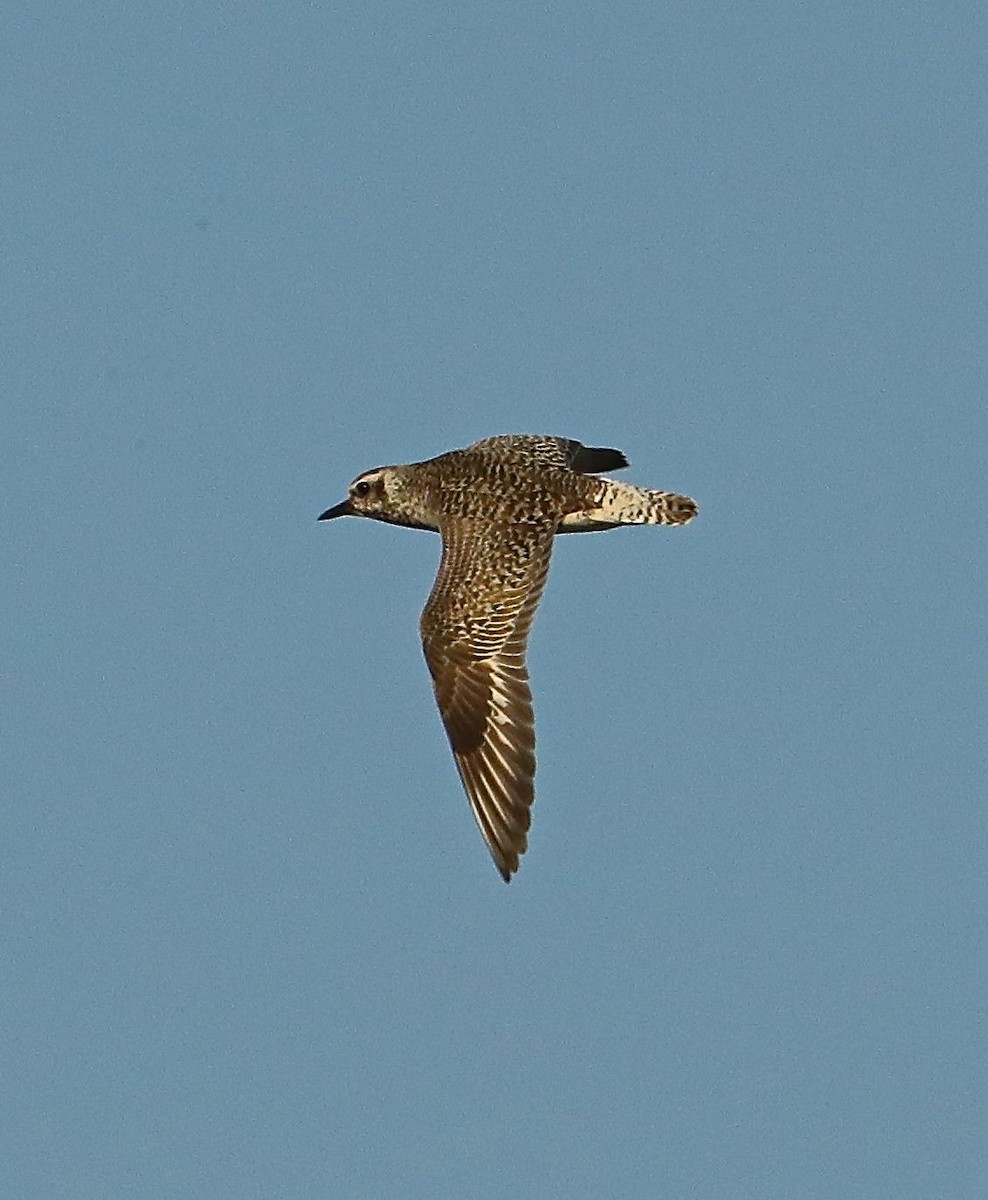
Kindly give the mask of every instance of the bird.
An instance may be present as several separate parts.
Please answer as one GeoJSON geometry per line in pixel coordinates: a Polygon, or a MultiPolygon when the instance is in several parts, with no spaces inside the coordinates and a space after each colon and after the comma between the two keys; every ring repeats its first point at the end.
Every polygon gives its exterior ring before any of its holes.
{"type": "Polygon", "coordinates": [[[640,488],[603,475],[629,465],[624,453],[559,437],[521,434],[490,437],[425,461],[367,469],[351,482],[346,499],[320,514],[319,522],[351,515],[441,534],[442,554],[436,579],[419,621],[422,645],[453,756],[474,817],[503,881],[510,882],[528,845],[536,766],[533,705],[526,662],[527,639],[546,580],[555,535],[563,533],[601,531],[627,525],[684,525],[695,517],[698,505],[689,496],[640,488]]]}

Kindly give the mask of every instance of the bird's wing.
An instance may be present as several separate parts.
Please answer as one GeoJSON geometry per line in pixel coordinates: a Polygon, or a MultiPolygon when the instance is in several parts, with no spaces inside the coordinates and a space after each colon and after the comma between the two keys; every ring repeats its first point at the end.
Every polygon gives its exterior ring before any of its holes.
{"type": "Polygon", "coordinates": [[[523,454],[526,461],[584,474],[594,474],[621,469],[629,465],[622,451],[598,447],[588,447],[576,440],[542,435],[507,435],[482,440],[472,445],[471,450],[498,444],[499,448],[515,450],[523,454]]]}
{"type": "Polygon", "coordinates": [[[443,528],[443,555],[437,578],[421,619],[423,645],[438,704],[474,816],[502,878],[508,881],[525,852],[534,792],[535,756],[534,718],[525,659],[526,641],[547,576],[554,528],[545,524],[518,523],[500,528],[460,521],[443,528]]]}

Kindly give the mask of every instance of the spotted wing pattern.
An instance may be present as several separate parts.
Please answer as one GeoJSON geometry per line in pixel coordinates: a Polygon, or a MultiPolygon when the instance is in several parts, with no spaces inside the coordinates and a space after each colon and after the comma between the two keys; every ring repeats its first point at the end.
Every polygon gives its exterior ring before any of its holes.
{"type": "Polygon", "coordinates": [[[622,469],[629,464],[622,452],[610,448],[587,447],[577,440],[539,435],[505,435],[483,440],[472,445],[470,449],[521,455],[528,464],[536,464],[570,470],[583,474],[591,474],[622,469]]]}
{"type": "Polygon", "coordinates": [[[527,637],[547,576],[554,530],[552,525],[524,522],[501,525],[456,521],[443,526],[443,555],[437,579],[420,621],[423,645],[437,700],[460,775],[478,825],[501,876],[508,882],[526,848],[534,791],[535,757],[534,717],[525,659],[527,637]]]}

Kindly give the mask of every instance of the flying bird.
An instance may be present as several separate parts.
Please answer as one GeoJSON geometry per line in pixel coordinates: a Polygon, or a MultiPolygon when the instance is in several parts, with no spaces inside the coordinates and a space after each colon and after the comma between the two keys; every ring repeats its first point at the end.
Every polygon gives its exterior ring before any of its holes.
{"type": "Polygon", "coordinates": [[[441,533],[443,546],[439,570],[419,625],[437,702],[473,814],[501,877],[508,883],[526,849],[534,797],[535,753],[534,718],[525,657],[528,635],[546,579],[555,534],[595,531],[626,525],[685,525],[697,514],[696,502],[684,495],[643,489],[599,475],[629,465],[621,451],[586,446],[574,440],[546,436],[510,435],[489,438],[423,462],[373,468],[352,481],[346,500],[320,514],[319,521],[350,515],[441,533]]]}

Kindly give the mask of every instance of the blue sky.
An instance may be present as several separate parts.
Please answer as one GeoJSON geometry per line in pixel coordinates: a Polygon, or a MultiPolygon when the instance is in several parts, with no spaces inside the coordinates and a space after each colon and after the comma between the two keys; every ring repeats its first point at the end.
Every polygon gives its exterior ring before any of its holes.
{"type": "Polygon", "coordinates": [[[286,4],[15,5],[5,23],[2,321],[3,509],[0,945],[1,1190],[5,1196],[269,1198],[697,1196],[707,1200],[980,1198],[988,1172],[984,561],[988,240],[988,22],[979,4],[286,4]],[[695,495],[701,515],[687,530],[640,529],[560,540],[530,649],[540,755],[531,849],[510,888],[499,881],[469,814],[434,706],[416,630],[440,550],[434,536],[359,521],[315,523],[362,469],[423,458],[498,432],[552,433],[625,450],[633,482],[695,495]]]}

